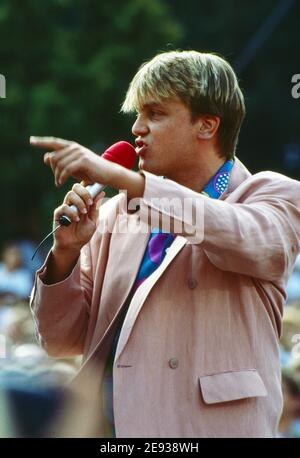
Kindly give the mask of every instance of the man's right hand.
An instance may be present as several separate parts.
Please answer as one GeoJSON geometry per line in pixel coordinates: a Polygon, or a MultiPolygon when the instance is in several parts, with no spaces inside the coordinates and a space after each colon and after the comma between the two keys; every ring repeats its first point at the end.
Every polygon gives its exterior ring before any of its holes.
{"type": "Polygon", "coordinates": [[[97,204],[106,195],[102,191],[93,201],[89,193],[82,184],[77,184],[66,194],[63,204],[54,211],[54,227],[58,226],[60,216],[64,214],[70,218],[73,222],[68,226],[63,226],[56,230],[54,234],[54,243],[48,261],[47,269],[42,281],[48,285],[60,282],[69,276],[77,262],[79,257],[81,248],[91,239],[96,229],[96,224],[98,213],[97,204]],[[79,209],[79,219],[76,215],[68,206],[74,204],[79,209]],[[86,214],[83,210],[86,209],[86,214]]]}
{"type": "Polygon", "coordinates": [[[96,229],[96,223],[98,215],[98,211],[97,206],[98,202],[102,200],[106,193],[102,192],[93,200],[89,193],[83,184],[76,183],[66,195],[62,205],[57,208],[54,212],[54,228],[58,226],[60,216],[65,215],[71,219],[72,223],[68,226],[61,226],[54,234],[54,244],[53,249],[56,251],[79,251],[92,237],[96,229]],[[73,203],[79,211],[79,217],[69,208],[73,203]]]}

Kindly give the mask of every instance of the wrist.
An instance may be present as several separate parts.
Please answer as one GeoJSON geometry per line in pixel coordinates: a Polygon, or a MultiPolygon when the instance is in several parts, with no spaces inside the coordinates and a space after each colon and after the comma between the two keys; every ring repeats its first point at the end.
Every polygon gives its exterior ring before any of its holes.
{"type": "Polygon", "coordinates": [[[140,173],[123,167],[116,164],[116,166],[110,178],[111,180],[109,184],[116,189],[123,191],[125,190],[127,191],[127,195],[129,199],[143,197],[145,185],[145,177],[140,173]]]}
{"type": "Polygon", "coordinates": [[[72,247],[68,246],[63,246],[56,243],[55,243],[52,248],[51,250],[53,255],[61,257],[74,258],[79,257],[82,246],[75,246],[73,245],[72,247]]]}
{"type": "Polygon", "coordinates": [[[94,174],[93,181],[99,183],[106,186],[110,186],[114,187],[114,183],[115,183],[118,176],[118,170],[124,168],[120,166],[120,165],[102,158],[103,157],[97,157],[98,162],[95,166],[95,170],[94,174]]]}
{"type": "Polygon", "coordinates": [[[70,275],[76,264],[80,255],[80,250],[67,249],[63,249],[57,246],[53,246],[48,260],[46,273],[43,278],[43,283],[49,285],[54,284],[60,282],[64,280],[70,275]]]}

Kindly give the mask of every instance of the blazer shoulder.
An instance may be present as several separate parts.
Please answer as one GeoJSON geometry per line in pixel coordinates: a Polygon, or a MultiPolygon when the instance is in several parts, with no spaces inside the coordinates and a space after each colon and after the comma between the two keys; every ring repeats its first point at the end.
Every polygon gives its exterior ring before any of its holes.
{"type": "Polygon", "coordinates": [[[250,178],[258,180],[262,180],[264,181],[271,182],[279,184],[289,184],[294,185],[299,187],[300,186],[300,182],[297,180],[289,177],[280,173],[272,171],[261,171],[251,176],[250,178]]]}
{"type": "Polygon", "coordinates": [[[276,198],[289,201],[294,203],[300,208],[300,183],[299,181],[279,173],[271,171],[263,171],[252,175],[245,180],[232,194],[236,192],[246,200],[250,199],[251,200],[256,198],[259,200],[263,199],[276,198]]]}

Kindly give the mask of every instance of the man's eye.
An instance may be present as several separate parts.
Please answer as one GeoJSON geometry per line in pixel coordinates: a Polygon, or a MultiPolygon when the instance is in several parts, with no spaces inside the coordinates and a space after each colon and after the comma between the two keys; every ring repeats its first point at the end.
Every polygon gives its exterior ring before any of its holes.
{"type": "Polygon", "coordinates": [[[153,110],[152,109],[149,113],[150,118],[156,118],[161,116],[163,114],[159,111],[153,110]]]}

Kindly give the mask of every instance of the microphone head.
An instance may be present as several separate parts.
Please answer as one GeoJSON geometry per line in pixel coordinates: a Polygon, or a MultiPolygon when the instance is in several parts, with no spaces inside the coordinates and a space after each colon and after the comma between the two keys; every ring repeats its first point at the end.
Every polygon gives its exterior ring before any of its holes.
{"type": "Polygon", "coordinates": [[[117,163],[120,165],[129,169],[133,168],[136,157],[136,153],[134,147],[126,141],[120,141],[110,146],[103,154],[102,157],[109,161],[117,163]]]}

